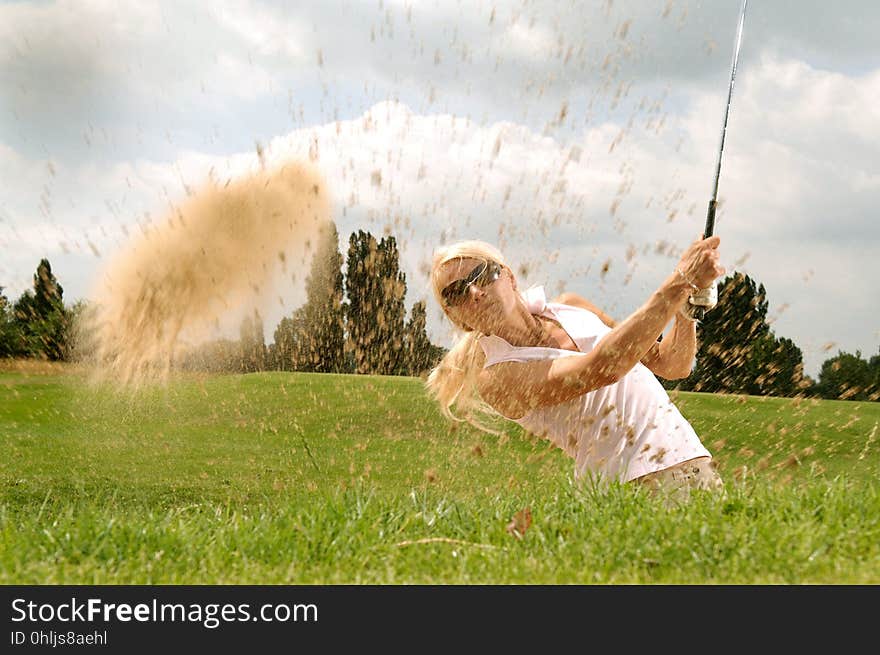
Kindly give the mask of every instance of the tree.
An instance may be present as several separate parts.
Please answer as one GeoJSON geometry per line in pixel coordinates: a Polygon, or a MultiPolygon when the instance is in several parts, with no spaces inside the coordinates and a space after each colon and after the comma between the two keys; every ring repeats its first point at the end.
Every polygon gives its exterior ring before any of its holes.
{"type": "Polygon", "coordinates": [[[418,301],[412,305],[409,323],[406,328],[406,365],[408,375],[421,376],[430,370],[446,353],[447,349],[434,345],[429,339],[426,328],[427,317],[426,312],[426,306],[424,301],[418,301]]]}
{"type": "Polygon", "coordinates": [[[812,385],[804,379],[802,351],[789,339],[776,337],[770,332],[753,343],[747,358],[747,369],[753,373],[754,377],[747,380],[743,386],[735,391],[752,395],[768,395],[790,397],[806,391],[812,385]]]}
{"type": "Polygon", "coordinates": [[[708,312],[698,328],[699,343],[694,370],[687,380],[687,387],[696,391],[719,392],[741,392],[756,375],[751,369],[749,356],[754,345],[761,342],[770,332],[766,319],[768,303],[763,285],[758,286],[749,276],[739,273],[735,273],[718,284],[718,304],[712,311],[708,312]]]}
{"type": "Polygon", "coordinates": [[[766,394],[778,396],[791,397],[807,391],[811,387],[811,382],[805,378],[802,351],[790,338],[774,338],[772,351],[766,361],[761,383],[766,394]]]}
{"type": "Polygon", "coordinates": [[[242,321],[240,328],[240,342],[241,372],[255,372],[265,370],[266,352],[262,319],[255,309],[252,316],[246,315],[242,321]]]}
{"type": "Polygon", "coordinates": [[[266,370],[266,350],[264,328],[262,319],[258,311],[254,309],[253,324],[253,344],[252,359],[255,371],[262,371],[266,370]]]}
{"type": "Polygon", "coordinates": [[[405,274],[399,269],[399,255],[395,237],[389,236],[379,242],[379,252],[378,273],[381,278],[381,294],[378,304],[381,309],[378,316],[379,350],[376,364],[378,373],[389,375],[401,375],[406,373],[405,341],[406,337],[406,316],[405,299],[406,289],[405,274]]]}
{"type": "Polygon", "coordinates": [[[737,272],[721,281],[718,288],[718,304],[698,326],[699,344],[694,371],[680,386],[685,389],[699,391],[791,396],[801,392],[810,384],[804,379],[802,351],[788,338],[775,338],[767,322],[768,301],[764,284],[758,284],[747,275],[737,272]]]}
{"type": "Polygon", "coordinates": [[[64,359],[67,353],[65,339],[68,329],[68,315],[63,303],[63,289],[53,274],[48,260],[44,258],[40,262],[34,277],[33,290],[26,290],[13,307],[14,320],[21,335],[23,354],[55,360],[64,359]]]}
{"type": "Polygon", "coordinates": [[[295,337],[297,330],[295,326],[294,318],[290,317],[282,318],[274,333],[274,368],[278,370],[289,371],[294,370],[294,359],[295,337]]]}
{"type": "Polygon", "coordinates": [[[266,345],[266,370],[280,370],[278,363],[278,358],[275,343],[270,343],[266,345]]]}
{"type": "Polygon", "coordinates": [[[86,358],[93,354],[94,338],[89,336],[88,329],[82,329],[90,322],[90,317],[95,309],[95,305],[84,299],[78,299],[67,310],[67,318],[64,336],[65,350],[65,359],[86,358]]]}
{"type": "Polygon", "coordinates": [[[237,373],[241,371],[242,363],[241,342],[225,339],[221,339],[202,343],[186,352],[179,363],[180,369],[211,372],[216,373],[237,373]]]}
{"type": "Polygon", "coordinates": [[[877,355],[872,356],[868,363],[870,379],[872,384],[868,399],[872,401],[876,401],[880,400],[880,350],[877,355]]]}
{"type": "Polygon", "coordinates": [[[855,355],[838,350],[837,355],[827,360],[822,364],[817,385],[817,390],[820,396],[827,399],[860,400],[866,400],[874,394],[872,371],[869,363],[861,358],[861,352],[857,350],[855,355]]]}
{"type": "Polygon", "coordinates": [[[0,357],[13,357],[22,354],[22,336],[20,332],[19,327],[14,318],[12,305],[3,293],[3,287],[0,287],[0,357]]]}
{"type": "Polygon", "coordinates": [[[279,335],[288,341],[284,344],[285,353],[290,359],[293,369],[302,371],[325,372],[339,372],[344,370],[345,329],[343,299],[344,289],[344,279],[342,270],[343,260],[339,251],[338,234],[335,224],[330,222],[321,231],[306,284],[307,302],[294,313],[287,326],[290,333],[279,335]]]}
{"type": "Polygon", "coordinates": [[[347,260],[346,289],[347,303],[345,307],[346,323],[348,329],[347,352],[353,359],[355,371],[362,374],[402,374],[405,370],[404,344],[405,340],[405,308],[404,299],[406,291],[405,274],[399,270],[399,256],[395,239],[391,235],[378,242],[369,232],[359,231],[351,235],[347,260]]]}

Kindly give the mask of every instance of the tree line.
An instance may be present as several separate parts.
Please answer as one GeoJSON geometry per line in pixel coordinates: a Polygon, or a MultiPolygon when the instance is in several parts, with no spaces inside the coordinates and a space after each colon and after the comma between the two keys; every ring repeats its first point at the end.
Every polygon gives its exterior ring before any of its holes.
{"type": "MultiPolygon", "coordinates": [[[[377,240],[371,233],[360,230],[350,235],[346,259],[340,254],[337,227],[332,223],[320,234],[306,282],[306,302],[275,326],[272,343],[266,345],[262,318],[257,311],[243,319],[237,339],[222,339],[200,345],[175,364],[182,369],[222,372],[252,372],[270,370],[391,375],[424,375],[447,351],[431,342],[426,331],[426,306],[422,300],[413,304],[408,317],[405,306],[406,276],[400,269],[397,241],[392,235],[377,240]]],[[[767,318],[768,302],[765,286],[737,271],[718,282],[719,302],[698,326],[699,347],[693,372],[683,380],[663,381],[665,387],[690,391],[880,401],[880,352],[868,359],[857,353],[840,352],[823,362],[817,381],[804,374],[802,351],[791,339],[775,335],[767,318]]],[[[63,290],[46,259],[40,260],[32,287],[12,304],[0,290],[0,357],[26,357],[59,360],[71,358],[74,318],[86,307],[82,300],[69,307],[63,302],[63,290]]]]}
{"type": "Polygon", "coordinates": [[[690,376],[674,383],[666,382],[664,386],[691,391],[789,397],[800,396],[875,401],[880,400],[880,352],[866,361],[859,350],[854,354],[841,351],[823,362],[817,381],[804,374],[802,350],[790,339],[774,335],[767,316],[768,303],[766,288],[744,273],[735,272],[718,283],[718,305],[707,314],[698,326],[698,348],[695,367],[690,376]]]}
{"type": "Polygon", "coordinates": [[[272,370],[383,375],[424,375],[438,362],[447,350],[430,342],[426,327],[427,312],[424,301],[414,303],[407,318],[405,303],[406,277],[399,264],[399,253],[395,237],[387,236],[379,240],[365,230],[350,234],[347,257],[343,261],[336,225],[330,222],[315,247],[310,271],[306,281],[306,302],[276,325],[272,344],[265,345],[263,320],[257,311],[242,320],[238,342],[227,340],[208,343],[195,350],[182,364],[185,368],[248,372],[272,370]]]}
{"type": "Polygon", "coordinates": [[[56,361],[69,359],[73,337],[72,329],[75,318],[85,305],[81,300],[68,307],[63,300],[63,289],[52,272],[48,259],[43,258],[39,263],[33,278],[33,288],[25,290],[13,304],[3,292],[4,287],[0,285],[0,358],[36,358],[56,361]]]}

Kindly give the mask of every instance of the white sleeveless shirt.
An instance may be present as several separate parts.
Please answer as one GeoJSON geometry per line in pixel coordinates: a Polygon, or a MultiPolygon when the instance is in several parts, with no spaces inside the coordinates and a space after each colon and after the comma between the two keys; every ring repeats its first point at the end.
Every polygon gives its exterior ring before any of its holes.
{"type": "MultiPolygon", "coordinates": [[[[619,381],[558,404],[536,408],[514,422],[541,438],[547,438],[575,460],[575,478],[593,475],[599,481],[617,480],[625,482],[697,457],[710,455],[689,423],[672,403],[666,391],[651,371],[639,362],[619,381]]],[[[531,313],[557,320],[572,339],[580,352],[544,347],[516,347],[497,336],[483,336],[479,341],[486,356],[484,368],[506,361],[524,362],[572,356],[585,356],[611,330],[593,313],[584,309],[557,303],[547,303],[543,287],[538,285],[521,293],[531,313]]]]}

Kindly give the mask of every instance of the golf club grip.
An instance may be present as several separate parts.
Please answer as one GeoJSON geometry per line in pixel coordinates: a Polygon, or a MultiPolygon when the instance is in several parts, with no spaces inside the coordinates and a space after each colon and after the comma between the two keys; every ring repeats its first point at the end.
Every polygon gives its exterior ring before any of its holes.
{"type": "Polygon", "coordinates": [[[717,204],[716,200],[712,199],[709,203],[706,222],[703,237],[704,239],[713,236],[715,224],[715,216],[717,204]]]}
{"type": "MultiPolygon", "coordinates": [[[[709,201],[706,222],[703,235],[704,239],[713,235],[715,223],[715,217],[717,204],[716,200],[713,199],[709,201]]],[[[705,317],[706,310],[700,307],[695,307],[692,311],[694,318],[700,321],[705,317]]]]}
{"type": "MultiPolygon", "coordinates": [[[[715,216],[717,204],[717,200],[711,199],[709,203],[706,222],[703,237],[704,239],[713,235],[715,223],[715,216]]],[[[693,309],[693,316],[698,320],[702,320],[706,313],[705,309],[698,307],[693,309]]]]}

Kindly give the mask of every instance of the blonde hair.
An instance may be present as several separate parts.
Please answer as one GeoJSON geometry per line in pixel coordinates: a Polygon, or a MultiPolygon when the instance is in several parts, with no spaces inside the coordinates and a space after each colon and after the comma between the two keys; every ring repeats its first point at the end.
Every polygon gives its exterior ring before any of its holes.
{"type": "MultiPolygon", "coordinates": [[[[450,350],[428,376],[425,384],[429,394],[439,403],[441,411],[447,418],[458,422],[465,421],[482,430],[495,434],[501,433],[490,425],[492,419],[502,416],[480,397],[476,386],[477,378],[484,364],[485,356],[479,342],[483,334],[473,330],[468,326],[457,322],[446,313],[447,318],[463,333],[450,350]],[[454,410],[461,412],[459,417],[454,410]]],[[[485,242],[474,240],[465,240],[438,249],[434,254],[430,278],[431,285],[435,298],[446,314],[445,307],[438,284],[441,266],[455,259],[491,259],[508,268],[502,254],[493,246],[485,242]]]]}

